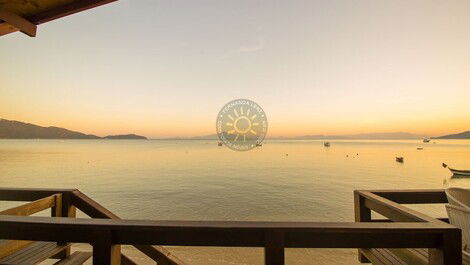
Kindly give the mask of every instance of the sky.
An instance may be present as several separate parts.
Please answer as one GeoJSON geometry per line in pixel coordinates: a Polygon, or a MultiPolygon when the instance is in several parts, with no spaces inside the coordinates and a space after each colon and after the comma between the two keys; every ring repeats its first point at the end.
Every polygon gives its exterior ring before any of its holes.
{"type": "Polygon", "coordinates": [[[343,134],[402,131],[433,136],[470,130],[470,0],[435,1],[431,0],[353,0],[303,1],[265,0],[203,0],[199,1],[121,0],[110,4],[40,25],[35,39],[19,32],[0,37],[0,118],[24,121],[45,126],[57,126],[98,135],[135,133],[151,137],[192,136],[214,134],[216,116],[222,106],[233,99],[246,98],[257,102],[265,111],[269,121],[268,136],[292,136],[312,134],[343,134]]]}

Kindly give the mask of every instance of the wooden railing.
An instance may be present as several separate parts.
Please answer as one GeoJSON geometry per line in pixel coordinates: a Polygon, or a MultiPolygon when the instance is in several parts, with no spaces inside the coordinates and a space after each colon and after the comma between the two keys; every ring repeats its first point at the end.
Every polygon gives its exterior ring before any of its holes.
{"type": "MultiPolygon", "coordinates": [[[[450,265],[461,264],[461,231],[453,226],[402,206],[398,203],[446,202],[442,191],[405,191],[398,195],[391,191],[358,191],[354,193],[356,222],[265,222],[205,221],[150,221],[122,220],[99,204],[77,190],[41,190],[19,189],[0,189],[0,200],[11,200],[28,201],[50,196],[58,193],[62,194],[61,215],[53,218],[0,215],[0,239],[16,240],[71,242],[90,243],[93,247],[93,264],[133,264],[131,260],[121,254],[119,244],[134,245],[141,251],[161,264],[180,264],[178,260],[162,249],[150,245],[246,247],[264,247],[265,265],[285,265],[284,248],[431,248],[432,264],[450,265]],[[95,219],[67,218],[75,207],[95,219]],[[371,215],[372,210],[390,219],[380,222],[372,220],[371,215]]],[[[360,256],[361,261],[365,262],[365,258],[360,256]]]]}
{"type": "MultiPolygon", "coordinates": [[[[73,189],[24,189],[9,188],[5,189],[0,189],[0,201],[33,201],[26,204],[15,207],[4,211],[0,211],[0,215],[28,216],[51,208],[51,217],[59,217],[76,218],[76,208],[92,218],[98,218],[119,220],[120,218],[84,194],[77,190],[73,189]]],[[[162,247],[147,245],[136,245],[135,247],[160,265],[185,265],[185,263],[174,256],[168,251],[162,247]]],[[[12,240],[6,244],[2,245],[3,255],[11,253],[32,243],[32,241],[12,240]]],[[[124,254],[119,254],[120,263],[130,265],[137,264],[124,254]]],[[[63,258],[70,255],[70,246],[66,250],[55,256],[55,258],[63,258]]],[[[68,242],[75,242],[72,240],[53,240],[65,245],[68,242]]],[[[120,253],[119,246],[114,246],[116,253],[120,253]]],[[[0,233],[0,239],[4,239],[0,233]]]]}
{"type": "MultiPolygon", "coordinates": [[[[453,229],[453,226],[449,225],[447,218],[434,218],[404,206],[401,204],[426,204],[447,203],[447,199],[444,190],[377,190],[373,191],[354,191],[355,217],[355,221],[361,223],[372,223],[376,222],[392,224],[403,223],[416,223],[423,227],[426,226],[431,230],[435,228],[444,228],[447,232],[435,235],[434,240],[438,247],[428,247],[429,259],[429,264],[462,264],[461,241],[461,231],[453,229]],[[388,219],[372,219],[372,210],[388,219]]],[[[365,256],[359,250],[359,261],[364,263],[369,262],[365,256]]]]}

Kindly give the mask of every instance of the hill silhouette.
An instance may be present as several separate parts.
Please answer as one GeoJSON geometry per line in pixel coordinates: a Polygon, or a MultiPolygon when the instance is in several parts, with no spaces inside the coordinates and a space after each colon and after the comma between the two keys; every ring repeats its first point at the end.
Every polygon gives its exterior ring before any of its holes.
{"type": "Polygon", "coordinates": [[[51,126],[52,127],[45,127],[13,120],[0,119],[0,139],[147,139],[146,137],[133,134],[121,135],[112,135],[104,137],[100,137],[92,134],[86,134],[79,132],[74,131],[63,128],[51,126]]]}
{"type": "Polygon", "coordinates": [[[461,133],[446,135],[437,137],[433,137],[433,139],[470,139],[470,131],[466,131],[461,133]]]}

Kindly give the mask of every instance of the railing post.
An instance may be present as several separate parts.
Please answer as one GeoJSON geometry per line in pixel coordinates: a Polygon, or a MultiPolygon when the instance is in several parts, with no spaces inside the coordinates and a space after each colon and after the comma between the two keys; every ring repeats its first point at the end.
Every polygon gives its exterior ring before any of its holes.
{"type": "Polygon", "coordinates": [[[96,231],[93,242],[91,242],[93,249],[93,264],[112,265],[121,265],[121,245],[116,245],[112,243],[112,235],[110,231],[105,231],[99,230],[101,231],[96,231]]]}
{"type": "Polygon", "coordinates": [[[457,228],[453,229],[448,229],[442,236],[442,247],[437,249],[429,249],[429,265],[458,265],[462,264],[462,243],[461,230],[457,228]]]}
{"type": "MultiPolygon", "coordinates": [[[[76,215],[76,209],[73,205],[71,200],[70,193],[63,193],[55,195],[56,202],[55,200],[55,205],[51,210],[51,216],[54,217],[69,217],[74,218],[76,215]]],[[[54,254],[54,258],[62,259],[67,257],[70,256],[71,252],[71,248],[69,245],[67,248],[60,252],[55,255],[54,254]]],[[[59,246],[60,245],[65,245],[68,243],[66,242],[57,242],[59,246]]]]}
{"type": "Polygon", "coordinates": [[[273,232],[266,232],[265,239],[264,255],[265,259],[265,265],[285,265],[284,240],[284,233],[277,231],[273,232]]]}
{"type": "MultiPolygon", "coordinates": [[[[370,222],[371,220],[371,210],[365,207],[365,198],[361,195],[359,191],[354,191],[354,204],[355,222],[370,222]]],[[[363,255],[359,249],[358,250],[358,261],[362,263],[370,263],[370,261],[363,255]]]]}

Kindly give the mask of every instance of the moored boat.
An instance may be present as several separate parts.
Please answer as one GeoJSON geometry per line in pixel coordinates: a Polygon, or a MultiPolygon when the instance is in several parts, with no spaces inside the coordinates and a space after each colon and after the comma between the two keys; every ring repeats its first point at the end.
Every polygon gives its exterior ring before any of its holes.
{"type": "Polygon", "coordinates": [[[222,142],[218,142],[218,146],[223,146],[223,143],[222,142]]]}
{"type": "Polygon", "coordinates": [[[423,138],[423,142],[426,143],[430,142],[430,139],[425,138],[424,140],[423,138]]]}
{"type": "Polygon", "coordinates": [[[404,158],[402,157],[396,157],[396,162],[403,163],[404,162],[404,158]]]}
{"type": "Polygon", "coordinates": [[[330,142],[324,142],[324,146],[326,147],[330,147],[330,142]]]}
{"type": "Polygon", "coordinates": [[[465,176],[469,176],[470,178],[470,170],[461,170],[455,169],[448,167],[448,168],[454,175],[465,176]]]}

